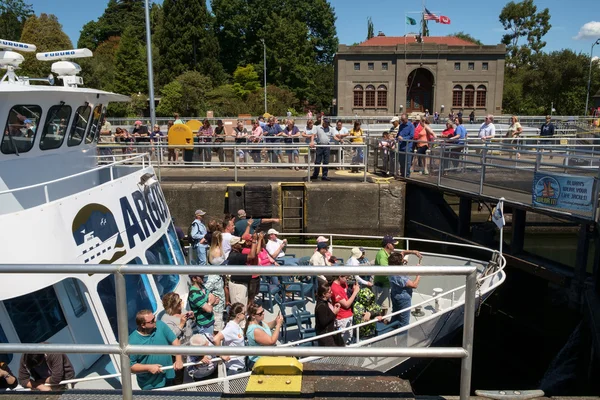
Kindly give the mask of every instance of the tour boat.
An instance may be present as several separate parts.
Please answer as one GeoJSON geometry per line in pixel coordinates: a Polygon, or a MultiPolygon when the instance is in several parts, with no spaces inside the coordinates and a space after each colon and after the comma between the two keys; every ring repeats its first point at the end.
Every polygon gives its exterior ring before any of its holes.
{"type": "MultiPolygon", "coordinates": [[[[36,52],[35,45],[0,40],[0,66],[7,71],[0,82],[0,115],[4,125],[0,150],[0,250],[3,264],[139,264],[184,265],[186,261],[176,233],[168,207],[148,155],[97,156],[97,142],[108,102],[128,102],[128,96],[82,87],[80,68],[72,59],[91,56],[90,50],[82,49],[36,54],[37,59],[52,62],[50,68],[63,85],[55,85],[53,76],[35,79],[17,75],[17,69],[24,59],[20,52],[36,52]]],[[[117,324],[114,277],[103,274],[66,275],[3,273],[0,282],[0,342],[13,343],[117,344],[117,324]]],[[[462,326],[465,301],[464,277],[439,276],[424,278],[414,296],[410,325],[389,330],[381,335],[359,339],[351,346],[432,346],[462,326]]],[[[149,308],[158,315],[163,311],[160,299],[164,293],[175,291],[187,299],[188,281],[185,275],[126,275],[128,328],[134,331],[136,311],[149,308]]],[[[485,255],[482,260],[456,255],[423,252],[425,264],[441,266],[476,266],[478,271],[478,299],[483,302],[504,280],[504,258],[496,251],[471,245],[469,249],[485,255]]],[[[85,380],[76,387],[101,389],[120,386],[114,378],[120,371],[119,357],[93,354],[69,354],[77,377],[85,380]]],[[[187,384],[174,389],[189,390],[221,390],[227,392],[242,392],[249,373],[228,378],[221,367],[218,379],[187,384]]],[[[329,362],[355,365],[382,372],[393,370],[406,360],[395,358],[325,358],[302,359],[302,362],[329,362]]],[[[18,371],[20,354],[0,354],[0,360],[8,363],[12,371],[18,371]]],[[[311,254],[315,248],[289,245],[299,256],[311,254]]],[[[298,345],[297,338],[290,330],[288,346],[298,345]]],[[[419,240],[406,240],[406,247],[419,248],[419,240]]],[[[307,311],[311,312],[314,303],[307,299],[307,311]]],[[[446,243],[447,247],[456,246],[464,251],[464,245],[446,243]]],[[[269,318],[276,316],[276,305],[269,318]]],[[[302,341],[305,345],[313,341],[309,338],[302,341]]],[[[370,238],[353,237],[357,241],[370,238]]]]}

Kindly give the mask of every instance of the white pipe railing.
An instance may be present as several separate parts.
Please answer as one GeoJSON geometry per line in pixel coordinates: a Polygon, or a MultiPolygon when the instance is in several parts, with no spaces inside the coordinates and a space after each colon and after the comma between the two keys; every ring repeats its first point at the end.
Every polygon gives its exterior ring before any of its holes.
{"type": "MultiPolygon", "coordinates": [[[[477,268],[472,266],[454,266],[444,267],[436,266],[422,267],[393,266],[331,267],[300,266],[266,267],[224,265],[219,267],[220,273],[238,275],[292,275],[305,274],[312,275],[359,274],[370,273],[378,275],[433,275],[466,276],[465,310],[463,344],[463,348],[341,348],[245,347],[213,346],[178,346],[175,353],[183,355],[229,355],[290,356],[379,357],[456,357],[462,358],[460,395],[462,400],[467,400],[469,396],[471,379],[473,331],[477,282],[477,268]]],[[[0,266],[0,273],[25,274],[53,273],[75,275],[94,273],[113,274],[115,278],[118,336],[119,344],[90,345],[70,344],[4,343],[0,344],[0,353],[29,353],[33,352],[54,353],[119,354],[121,359],[122,396],[126,400],[132,400],[131,367],[129,361],[129,354],[173,354],[173,346],[132,346],[128,344],[128,322],[125,283],[125,274],[195,274],[204,275],[214,272],[214,266],[178,266],[166,265],[154,266],[132,265],[37,265],[7,264],[0,266]]]]}

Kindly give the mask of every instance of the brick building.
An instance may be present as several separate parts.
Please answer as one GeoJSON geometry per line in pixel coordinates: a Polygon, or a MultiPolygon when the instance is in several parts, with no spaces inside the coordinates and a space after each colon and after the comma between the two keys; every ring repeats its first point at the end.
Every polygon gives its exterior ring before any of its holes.
{"type": "Polygon", "coordinates": [[[501,113],[504,77],[506,45],[482,46],[454,37],[423,37],[420,43],[414,36],[388,37],[380,34],[356,46],[340,45],[335,58],[335,97],[334,108],[337,115],[393,115],[402,112],[424,112],[427,108],[432,115],[436,110],[443,116],[453,110],[462,110],[467,115],[473,110],[479,115],[501,113]]]}

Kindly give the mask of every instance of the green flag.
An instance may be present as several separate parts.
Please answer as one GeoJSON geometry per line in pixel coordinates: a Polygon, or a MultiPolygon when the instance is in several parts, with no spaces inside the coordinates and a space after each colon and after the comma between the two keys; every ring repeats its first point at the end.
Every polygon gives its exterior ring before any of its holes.
{"type": "Polygon", "coordinates": [[[417,24],[416,20],[410,17],[406,16],[406,24],[411,25],[415,25],[417,24]]]}

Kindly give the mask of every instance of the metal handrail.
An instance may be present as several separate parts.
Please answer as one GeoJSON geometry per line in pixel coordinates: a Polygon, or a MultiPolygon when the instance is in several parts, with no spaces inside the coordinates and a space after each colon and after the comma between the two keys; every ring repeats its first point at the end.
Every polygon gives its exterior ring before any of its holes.
{"type": "MultiPolygon", "coordinates": [[[[98,166],[92,169],[81,172],[64,177],[31,185],[2,191],[0,191],[0,195],[2,195],[16,192],[42,187],[46,187],[52,184],[88,174],[104,169],[109,169],[117,165],[123,164],[132,160],[139,159],[144,159],[148,158],[148,166],[151,166],[151,160],[147,153],[143,153],[131,157],[127,159],[116,161],[110,164],[98,166]]],[[[113,178],[111,173],[111,175],[111,181],[113,178]]]]}
{"type": "MultiPolygon", "coordinates": [[[[358,356],[403,357],[433,357],[462,358],[460,394],[462,400],[469,399],[471,378],[473,335],[477,281],[477,268],[465,266],[441,267],[437,266],[423,267],[390,266],[328,267],[305,266],[261,267],[220,265],[220,272],[224,274],[243,275],[259,274],[264,275],[295,275],[299,274],[318,275],[322,274],[329,275],[342,273],[353,274],[370,273],[378,275],[391,275],[404,274],[466,276],[465,305],[463,339],[463,346],[458,348],[333,348],[251,347],[210,346],[178,347],[177,354],[188,355],[204,354],[209,355],[310,356],[323,356],[346,357],[358,356]]],[[[17,273],[21,274],[46,273],[72,274],[76,275],[93,273],[114,274],[115,280],[117,315],[118,345],[33,344],[0,344],[0,353],[20,353],[33,352],[56,353],[119,354],[121,359],[122,394],[125,400],[132,399],[131,369],[129,355],[134,354],[173,354],[173,346],[129,346],[128,341],[129,336],[128,325],[125,274],[158,274],[165,273],[206,275],[214,272],[214,266],[189,266],[185,267],[168,265],[153,266],[131,265],[39,265],[8,264],[0,266],[0,273],[17,273]]]]}

